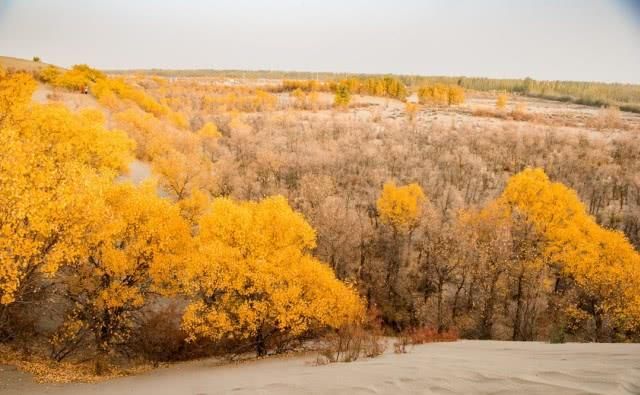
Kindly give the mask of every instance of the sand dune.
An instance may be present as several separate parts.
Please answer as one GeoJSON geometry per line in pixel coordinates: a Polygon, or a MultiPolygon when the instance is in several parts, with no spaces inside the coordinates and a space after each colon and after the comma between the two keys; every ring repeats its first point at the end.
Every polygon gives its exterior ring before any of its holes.
{"type": "Polygon", "coordinates": [[[222,394],[476,394],[640,394],[640,344],[567,344],[557,345],[529,342],[471,341],[416,346],[406,354],[398,355],[389,352],[379,358],[347,363],[313,366],[314,356],[310,355],[282,359],[274,358],[237,365],[216,366],[212,361],[191,362],[153,371],[145,375],[123,378],[97,384],[47,385],[24,383],[0,390],[4,394],[67,394],[71,395],[112,394],[149,394],[160,395],[189,394],[193,395],[222,394]]]}

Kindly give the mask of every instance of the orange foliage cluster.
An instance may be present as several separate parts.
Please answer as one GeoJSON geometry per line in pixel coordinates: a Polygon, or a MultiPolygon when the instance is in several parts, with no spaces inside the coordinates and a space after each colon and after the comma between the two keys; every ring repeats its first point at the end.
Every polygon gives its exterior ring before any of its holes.
{"type": "Polygon", "coordinates": [[[454,105],[461,104],[465,101],[464,89],[457,85],[432,84],[434,85],[426,85],[418,89],[418,96],[420,103],[424,104],[447,105],[454,105]]]}
{"type": "Polygon", "coordinates": [[[346,89],[350,94],[355,94],[395,98],[403,101],[407,95],[407,89],[404,83],[400,79],[390,76],[384,77],[375,77],[367,78],[353,77],[337,80],[332,80],[324,82],[313,80],[284,80],[279,89],[283,91],[294,91],[298,89],[307,92],[319,91],[332,92],[336,92],[340,89],[346,89]]]}
{"type": "Polygon", "coordinates": [[[410,344],[421,344],[437,342],[450,342],[457,341],[459,337],[458,333],[454,328],[439,332],[436,328],[430,327],[422,327],[420,328],[412,328],[405,331],[402,335],[408,337],[410,344]]]}

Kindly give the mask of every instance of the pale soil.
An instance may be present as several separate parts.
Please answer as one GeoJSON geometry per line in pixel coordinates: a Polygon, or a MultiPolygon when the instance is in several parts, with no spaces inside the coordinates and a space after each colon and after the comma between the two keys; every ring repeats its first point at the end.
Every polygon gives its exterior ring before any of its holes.
{"type": "Polygon", "coordinates": [[[640,394],[640,344],[551,344],[536,342],[460,341],[455,343],[428,344],[414,347],[406,354],[395,354],[389,351],[378,358],[319,366],[315,366],[315,355],[267,359],[235,365],[216,366],[216,362],[208,360],[179,364],[163,369],[158,369],[142,375],[122,378],[96,384],[43,385],[34,383],[16,370],[0,371],[0,394],[12,395],[59,394],[78,395],[104,394],[150,394],[157,395],[190,394],[195,395],[232,393],[239,394],[477,394],[640,394]]]}
{"type": "Polygon", "coordinates": [[[50,65],[43,62],[35,62],[31,60],[17,58],[6,56],[0,56],[0,66],[1,66],[9,70],[18,70],[30,72],[37,71],[50,65]]]}

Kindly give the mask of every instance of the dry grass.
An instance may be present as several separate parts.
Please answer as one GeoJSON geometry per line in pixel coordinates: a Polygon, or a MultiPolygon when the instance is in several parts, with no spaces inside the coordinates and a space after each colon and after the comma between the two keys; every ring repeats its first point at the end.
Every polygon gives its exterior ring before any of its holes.
{"type": "Polygon", "coordinates": [[[595,116],[590,119],[587,123],[587,126],[600,130],[611,129],[624,129],[625,125],[622,121],[620,111],[618,107],[612,106],[607,107],[602,107],[595,116]]]}
{"type": "Polygon", "coordinates": [[[42,62],[36,62],[29,60],[11,57],[4,56],[0,56],[0,65],[6,69],[12,71],[19,71],[35,72],[40,70],[50,65],[42,62]]]}
{"type": "Polygon", "coordinates": [[[352,362],[362,358],[372,358],[381,355],[386,348],[386,343],[382,336],[374,332],[366,330],[359,326],[343,328],[332,334],[326,337],[326,344],[321,350],[316,361],[318,365],[337,362],[352,362]]]}

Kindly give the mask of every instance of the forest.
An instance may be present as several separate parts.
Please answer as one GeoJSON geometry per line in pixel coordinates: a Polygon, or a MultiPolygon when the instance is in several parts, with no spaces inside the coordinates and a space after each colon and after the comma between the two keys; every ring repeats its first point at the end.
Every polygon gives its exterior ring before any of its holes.
{"type": "MultiPolygon", "coordinates": [[[[151,74],[169,78],[208,78],[212,77],[238,79],[248,78],[272,80],[307,81],[323,82],[327,84],[345,80],[374,80],[388,78],[395,78],[408,88],[415,91],[426,85],[433,84],[458,85],[462,88],[478,91],[500,91],[532,97],[537,97],[557,101],[574,103],[597,107],[613,105],[618,107],[625,111],[640,113],[640,86],[636,84],[613,83],[578,81],[551,81],[535,80],[529,77],[522,79],[503,79],[480,77],[466,77],[407,75],[387,75],[317,72],[305,72],[266,70],[253,71],[235,70],[171,70],[155,69],[141,70],[113,70],[108,72],[115,75],[151,74]]],[[[288,84],[284,83],[285,89],[288,84]]]]}
{"type": "Polygon", "coordinates": [[[481,339],[599,342],[640,342],[640,121],[615,105],[639,103],[637,87],[529,81],[511,82],[368,76],[316,80],[297,78],[232,80],[218,76],[165,76],[160,73],[107,74],[82,64],[69,69],[46,67],[31,73],[0,69],[0,348],[40,355],[51,362],[94,360],[97,373],[125,358],[164,361],[252,351],[259,356],[281,352],[310,339],[361,332],[395,336],[427,330],[435,336],[481,339]],[[526,96],[570,95],[571,101],[610,106],[551,117],[534,112],[535,100],[526,96]],[[72,107],[62,98],[81,96],[86,86],[95,108],[72,107]],[[127,179],[131,166],[142,164],[150,168],[151,176],[139,183],[127,179]],[[45,104],[34,100],[38,89],[49,91],[45,104]],[[464,104],[475,99],[485,104],[472,108],[464,104]]]}

